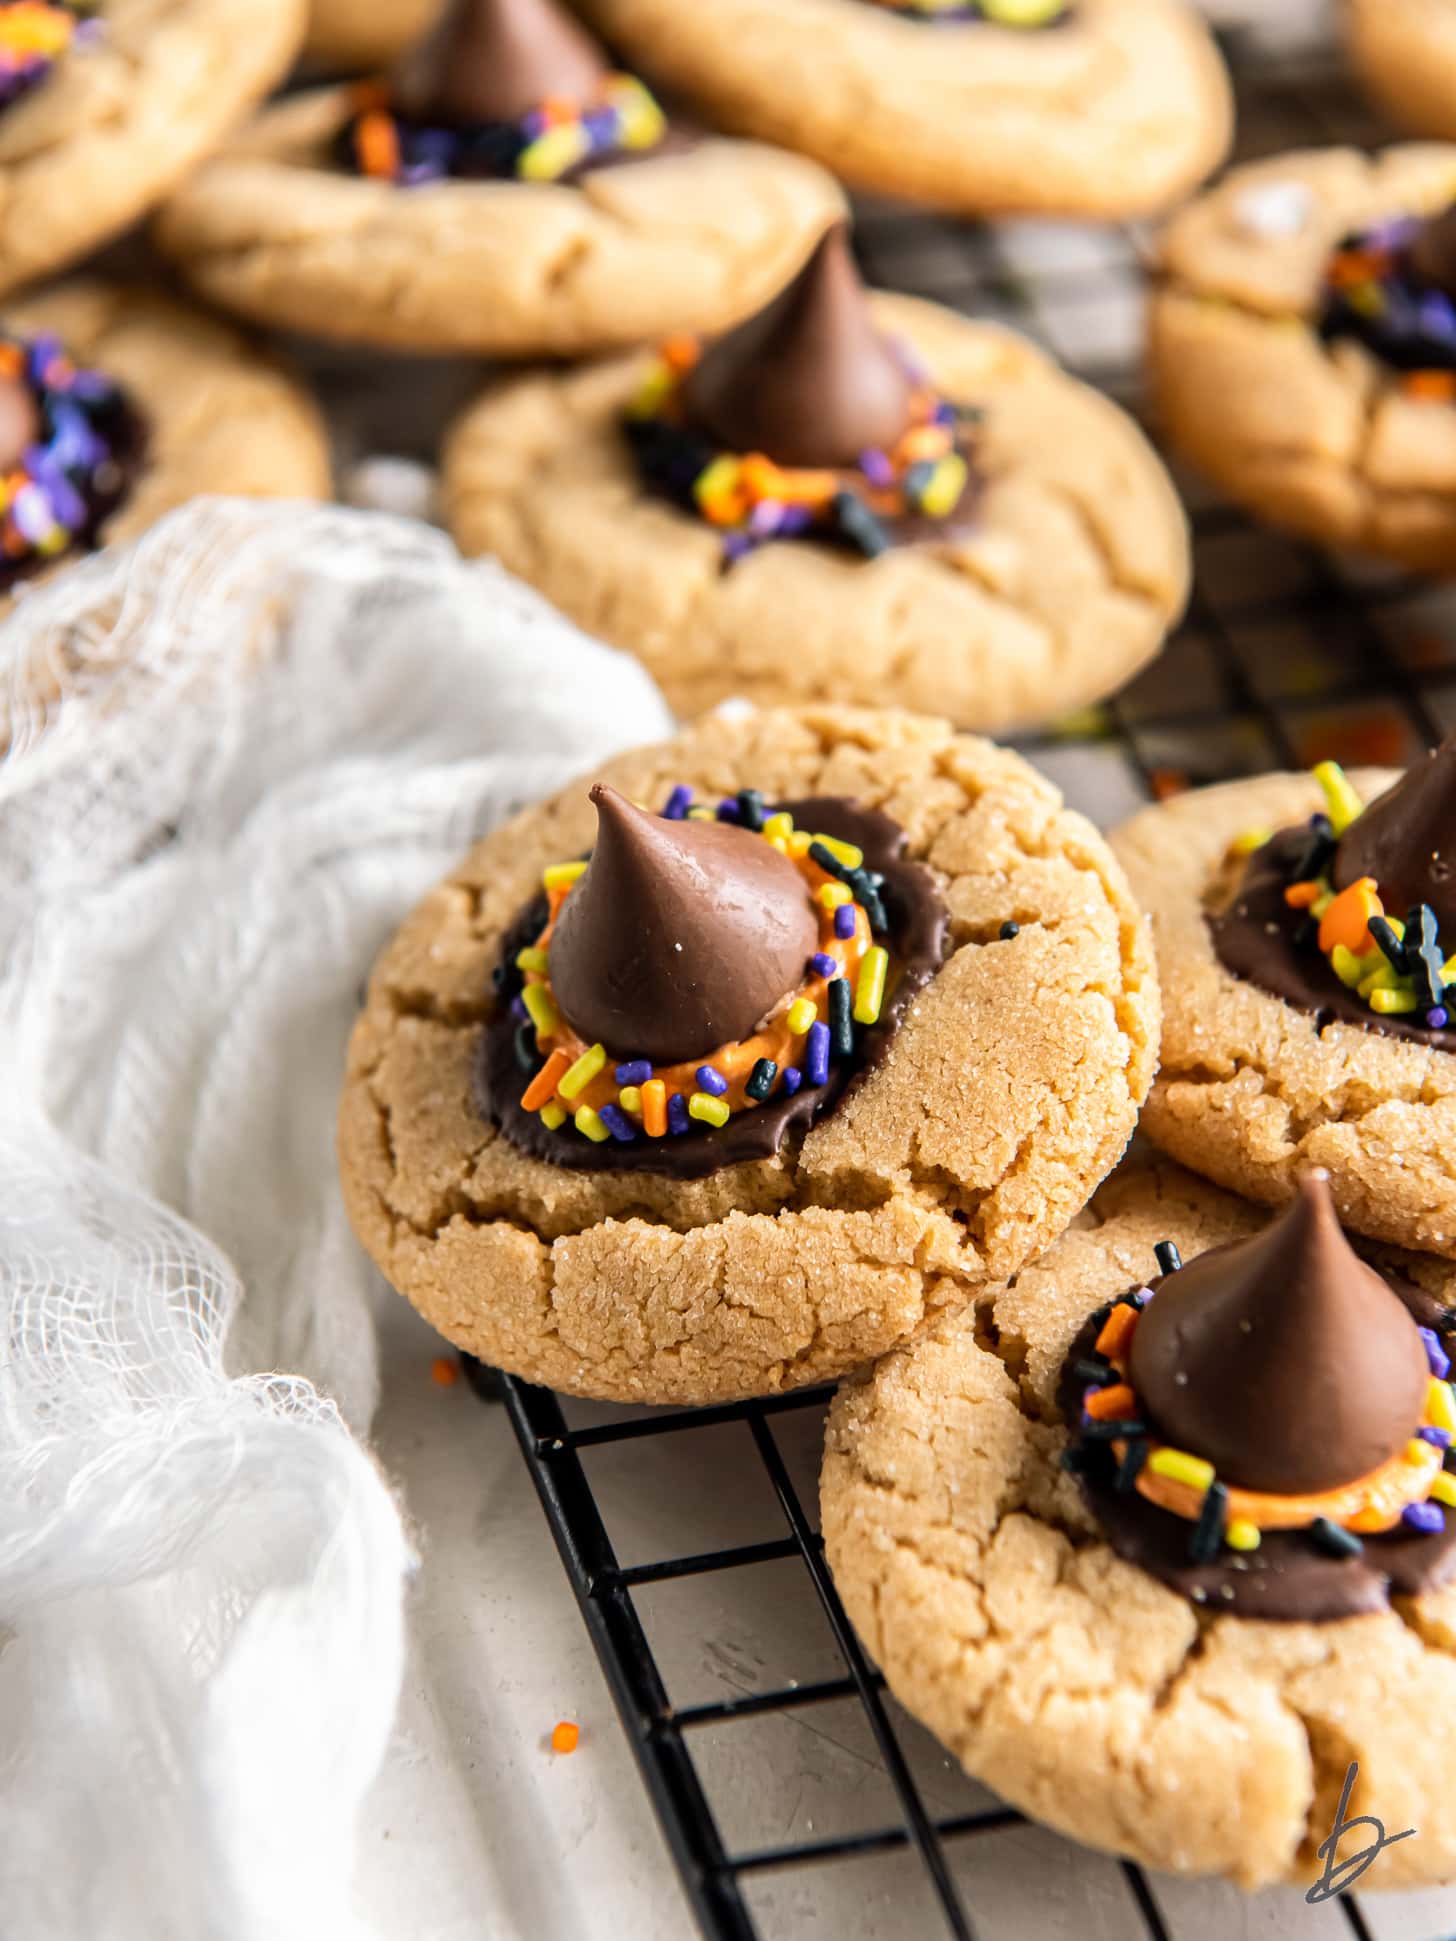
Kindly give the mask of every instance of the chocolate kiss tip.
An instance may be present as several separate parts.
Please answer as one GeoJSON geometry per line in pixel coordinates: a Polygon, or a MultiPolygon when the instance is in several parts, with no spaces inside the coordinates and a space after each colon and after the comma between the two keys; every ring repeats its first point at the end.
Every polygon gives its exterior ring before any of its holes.
{"type": "Polygon", "coordinates": [[[397,63],[389,78],[389,96],[396,109],[414,119],[450,125],[515,122],[553,96],[575,101],[590,99],[608,68],[604,56],[585,30],[552,0],[453,0],[432,32],[397,63]]]}
{"type": "Polygon", "coordinates": [[[1414,904],[1430,904],[1445,939],[1456,938],[1456,736],[1453,732],[1435,750],[1418,759],[1392,787],[1369,804],[1341,838],[1335,858],[1334,881],[1342,888],[1366,875],[1375,878],[1386,911],[1403,918],[1414,904]]]}
{"type": "Polygon", "coordinates": [[[841,222],[828,230],[799,274],[768,306],[708,346],[684,383],[683,402],[690,421],[723,448],[739,453],[758,452],[785,466],[852,467],[866,448],[885,449],[897,443],[910,421],[911,383],[898,357],[876,328],[849,246],[847,227],[841,222]]]}
{"type": "Polygon", "coordinates": [[[799,985],[818,942],[818,923],[807,885],[792,863],[759,836],[729,823],[665,819],[638,808],[606,784],[589,790],[598,815],[597,842],[588,868],[564,902],[550,946],[551,986],[564,1017],[587,1043],[601,1042],[617,1058],[644,1057],[661,1066],[697,1059],[749,1037],[780,1000],[799,985]]]}
{"type": "Polygon", "coordinates": [[[1168,1280],[1139,1322],[1130,1356],[1130,1379],[1160,1438],[1211,1461],[1223,1482],[1279,1494],[1316,1494],[1364,1476],[1401,1450],[1421,1420],[1429,1369],[1419,1332],[1403,1303],[1380,1276],[1354,1253],[1340,1226],[1326,1173],[1304,1174],[1290,1203],[1259,1234],[1199,1255],[1168,1280]]]}

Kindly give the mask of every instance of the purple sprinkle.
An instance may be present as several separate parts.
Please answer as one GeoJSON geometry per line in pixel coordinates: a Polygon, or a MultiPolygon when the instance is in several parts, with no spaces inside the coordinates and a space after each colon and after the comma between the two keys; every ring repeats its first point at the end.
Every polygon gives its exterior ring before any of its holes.
{"type": "Polygon", "coordinates": [[[895,482],[894,467],[887,455],[882,451],[874,448],[867,448],[859,454],[859,468],[872,485],[882,488],[890,488],[895,482]]]}
{"type": "Polygon", "coordinates": [[[693,791],[689,786],[679,784],[673,788],[662,811],[663,819],[683,820],[693,800],[693,791]]]}
{"type": "Polygon", "coordinates": [[[522,117],[520,124],[521,131],[528,139],[535,140],[545,133],[548,125],[544,114],[539,110],[532,110],[522,117]]]}
{"type": "Polygon", "coordinates": [[[810,960],[810,967],[819,977],[830,978],[838,975],[839,967],[835,959],[826,953],[817,951],[810,960]]]}
{"type": "Polygon", "coordinates": [[[713,1066],[705,1064],[697,1068],[695,1078],[701,1090],[715,1097],[721,1097],[728,1091],[728,1081],[713,1066]]]}
{"type": "Polygon", "coordinates": [[[1427,1026],[1432,1029],[1444,1029],[1448,1022],[1448,1012],[1444,1006],[1435,1006],[1426,1013],[1425,1021],[1427,1026]]]}
{"type": "Polygon", "coordinates": [[[842,940],[847,940],[854,937],[857,925],[855,904],[846,902],[835,909],[834,928],[836,937],[842,940]]]}
{"type": "Polygon", "coordinates": [[[521,995],[519,993],[513,997],[510,1007],[511,1014],[519,1021],[527,1021],[530,1015],[521,995]]]}
{"type": "Polygon", "coordinates": [[[830,1034],[828,1026],[820,1021],[811,1026],[807,1035],[806,1056],[807,1079],[811,1086],[821,1086],[827,1082],[829,1070],[830,1034]]]}
{"type": "Polygon", "coordinates": [[[645,1060],[635,1060],[616,1065],[614,1075],[618,1086],[639,1086],[651,1080],[653,1068],[650,1062],[645,1060]]]}
{"type": "Polygon", "coordinates": [[[1417,1430],[1418,1438],[1439,1448],[1445,1449],[1451,1445],[1452,1438],[1450,1432],[1432,1425],[1426,1425],[1417,1430]]]}
{"type": "Polygon", "coordinates": [[[675,1092],[668,1096],[666,1110],[669,1133],[676,1135],[684,1134],[689,1130],[690,1120],[686,1102],[682,1094],[675,1092]]]}
{"type": "Polygon", "coordinates": [[[1442,1347],[1439,1337],[1433,1329],[1421,1327],[1419,1332],[1425,1346],[1430,1372],[1439,1379],[1446,1379],[1451,1365],[1450,1359],[1442,1347]]]}
{"type": "Polygon", "coordinates": [[[754,549],[755,540],[749,533],[729,531],[723,535],[722,549],[725,560],[731,563],[741,558],[754,549]]]}
{"type": "Polygon", "coordinates": [[[738,822],[740,814],[739,804],[735,798],[725,798],[719,802],[716,812],[717,821],[738,822]]]}
{"type": "Polygon", "coordinates": [[[798,535],[808,530],[814,521],[814,509],[807,505],[791,505],[784,506],[779,526],[780,535],[798,535]]]}
{"type": "Polygon", "coordinates": [[[783,1091],[788,1097],[796,1093],[803,1081],[803,1074],[799,1068],[792,1066],[788,1066],[782,1071],[781,1080],[783,1091]]]}
{"type": "Polygon", "coordinates": [[[1424,1534],[1435,1534],[1443,1531],[1445,1527],[1444,1511],[1436,1504],[1428,1502],[1407,1504],[1403,1512],[1402,1521],[1412,1528],[1424,1534]]]}
{"type": "Polygon", "coordinates": [[[617,1105],[608,1102],[599,1109],[599,1116],[614,1140],[624,1143],[633,1141],[638,1137],[636,1129],[617,1105]]]}
{"type": "Polygon", "coordinates": [[[750,530],[758,536],[772,536],[782,528],[786,508],[777,500],[763,499],[754,506],[750,516],[750,530]]]}

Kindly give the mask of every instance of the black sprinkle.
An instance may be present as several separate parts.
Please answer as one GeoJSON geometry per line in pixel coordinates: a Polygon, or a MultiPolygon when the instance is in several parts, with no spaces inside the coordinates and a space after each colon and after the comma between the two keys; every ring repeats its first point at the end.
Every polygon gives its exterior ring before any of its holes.
{"type": "Polygon", "coordinates": [[[1370,919],[1368,925],[1371,936],[1392,967],[1400,974],[1406,971],[1406,960],[1403,942],[1384,916],[1375,916],[1370,919]]]}
{"type": "Polygon", "coordinates": [[[1183,1264],[1180,1252],[1176,1245],[1169,1240],[1155,1244],[1154,1253],[1161,1273],[1166,1276],[1173,1274],[1180,1270],[1183,1264]]]}
{"type": "Polygon", "coordinates": [[[752,832],[761,832],[764,824],[763,800],[761,792],[753,789],[745,789],[738,792],[737,798],[740,825],[752,832]]]}
{"type": "Polygon", "coordinates": [[[857,900],[865,909],[872,931],[882,934],[888,927],[888,921],[878,885],[868,871],[861,867],[851,871],[845,879],[857,900]]]}
{"type": "Polygon", "coordinates": [[[514,1053],[518,1064],[525,1073],[534,1074],[541,1062],[535,1028],[530,1022],[523,1022],[515,1030],[513,1042],[514,1053]]]}
{"type": "Polygon", "coordinates": [[[1292,863],[1291,881],[1306,881],[1318,879],[1328,867],[1334,856],[1336,844],[1327,819],[1323,830],[1313,830],[1309,841],[1292,863]]]}
{"type": "Polygon", "coordinates": [[[831,1051],[835,1057],[847,1057],[852,1055],[854,1047],[854,1028],[852,1016],[852,993],[848,979],[836,978],[829,982],[827,989],[831,1051]]]}
{"type": "Polygon", "coordinates": [[[903,487],[907,497],[913,505],[918,506],[923,495],[933,479],[935,467],[932,462],[923,460],[914,462],[907,468],[903,478],[903,487]]]}
{"type": "Polygon", "coordinates": [[[1089,1318],[1089,1325],[1092,1330],[1092,1339],[1096,1339],[1111,1314],[1113,1309],[1118,1303],[1114,1301],[1110,1301],[1101,1305],[1089,1318]]]}
{"type": "Polygon", "coordinates": [[[1001,940],[1006,941],[1014,939],[1020,932],[1020,926],[1014,920],[1006,920],[1000,927],[999,935],[1001,940]]]}
{"type": "Polygon", "coordinates": [[[1089,1440],[1107,1440],[1145,1436],[1147,1432],[1145,1424],[1139,1420],[1107,1420],[1093,1419],[1082,1425],[1082,1435],[1089,1440]]]}
{"type": "Polygon", "coordinates": [[[1205,1493],[1199,1517],[1190,1537],[1188,1554],[1191,1562],[1202,1564],[1211,1563],[1222,1546],[1226,1518],[1228,1491],[1225,1485],[1214,1480],[1205,1493]]]}
{"type": "Polygon", "coordinates": [[[1090,1460],[1090,1452],[1078,1444],[1069,1444],[1062,1452],[1059,1460],[1062,1468],[1072,1474],[1082,1473],[1088,1468],[1090,1460]]]}
{"type": "Polygon", "coordinates": [[[745,1095],[759,1102],[764,1102],[768,1097],[778,1072],[776,1061],[761,1058],[755,1064],[748,1080],[745,1085],[745,1095]]]}
{"type": "Polygon", "coordinates": [[[831,503],[832,514],[842,536],[867,557],[878,557],[889,550],[892,542],[887,529],[866,504],[854,493],[846,490],[837,493],[831,503]]]}
{"type": "Polygon", "coordinates": [[[1133,1438],[1128,1444],[1116,1474],[1114,1486],[1119,1493],[1129,1493],[1133,1490],[1150,1451],[1150,1442],[1144,1438],[1133,1438]]]}
{"type": "Polygon", "coordinates": [[[825,872],[852,887],[855,872],[838,858],[820,841],[816,839],[809,845],[808,856],[825,872]]]}
{"type": "Polygon", "coordinates": [[[1083,1379],[1091,1383],[1108,1384],[1113,1378],[1115,1372],[1111,1364],[1102,1356],[1080,1357],[1074,1365],[1074,1372],[1083,1379]]]}
{"type": "Polygon", "coordinates": [[[1362,1540],[1353,1533],[1345,1530],[1327,1518],[1319,1517],[1310,1525],[1309,1534],[1318,1547],[1330,1554],[1342,1557],[1351,1557],[1362,1554],[1364,1548],[1362,1540]]]}

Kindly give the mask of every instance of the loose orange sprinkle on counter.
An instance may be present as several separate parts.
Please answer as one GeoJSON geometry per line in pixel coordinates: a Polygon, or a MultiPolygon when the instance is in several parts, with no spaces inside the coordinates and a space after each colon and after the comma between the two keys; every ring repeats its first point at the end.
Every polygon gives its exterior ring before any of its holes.
{"type": "Polygon", "coordinates": [[[438,1385],[444,1387],[453,1387],[459,1380],[459,1368],[457,1362],[447,1357],[438,1357],[432,1362],[431,1371],[433,1381],[438,1385]]]}
{"type": "Polygon", "coordinates": [[[559,1754],[570,1754],[576,1750],[579,1742],[580,1732],[578,1725],[570,1721],[559,1721],[551,1732],[551,1748],[559,1754]]]}

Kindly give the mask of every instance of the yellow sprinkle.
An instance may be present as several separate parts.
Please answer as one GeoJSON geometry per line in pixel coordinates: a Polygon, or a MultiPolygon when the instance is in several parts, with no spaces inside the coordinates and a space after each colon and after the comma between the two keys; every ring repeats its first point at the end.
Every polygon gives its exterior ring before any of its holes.
{"type": "Polygon", "coordinates": [[[797,999],[790,1005],[787,1016],[788,1029],[795,1035],[801,1035],[807,1032],[812,1024],[817,1020],[818,1012],[816,1002],[806,996],[797,999]]]}
{"type": "Polygon", "coordinates": [[[1187,1452],[1168,1448],[1156,1450],[1148,1459],[1147,1466],[1150,1472],[1170,1480],[1184,1483],[1197,1490],[1206,1491],[1215,1479],[1215,1470],[1212,1464],[1187,1452]]]}
{"type": "Polygon", "coordinates": [[[549,866],[543,871],[543,883],[547,891],[566,890],[583,875],[587,867],[586,861],[576,861],[549,866]]]}
{"type": "Polygon", "coordinates": [[[882,946],[873,946],[866,952],[861,964],[857,980],[853,1017],[859,1024],[870,1025],[878,1021],[883,1001],[888,964],[888,953],[882,946]]]}
{"type": "Polygon", "coordinates": [[[726,1100],[699,1091],[693,1093],[688,1100],[688,1112],[691,1117],[707,1122],[720,1128],[729,1118],[729,1107],[726,1100]]]}
{"type": "Polygon", "coordinates": [[[1449,1382],[1433,1377],[1428,1386],[1426,1413],[1430,1425],[1456,1435],[1456,1397],[1449,1382]]]}
{"type": "Polygon", "coordinates": [[[1261,848],[1269,841],[1272,831],[1267,828],[1258,828],[1245,831],[1235,838],[1231,846],[1232,854],[1246,857],[1261,848]]]}
{"type": "Polygon", "coordinates": [[[765,818],[762,830],[763,835],[770,840],[778,838],[786,842],[793,832],[792,816],[787,811],[779,811],[765,818]]]}
{"type": "Polygon", "coordinates": [[[653,364],[643,378],[629,406],[629,415],[636,418],[654,417],[676,383],[674,374],[666,364],[660,361],[653,364]]]}
{"type": "Polygon", "coordinates": [[[516,959],[516,966],[523,971],[544,974],[548,968],[548,953],[543,949],[536,947],[527,947],[518,952],[516,959]]]}
{"type": "Polygon", "coordinates": [[[739,482],[739,461],[730,455],[724,453],[709,463],[693,484],[693,492],[700,505],[735,492],[739,482]]]}
{"type": "Polygon", "coordinates": [[[540,1109],[539,1116],[542,1122],[551,1130],[556,1130],[565,1122],[566,1114],[562,1107],[553,1101],[540,1109]]]}
{"type": "Polygon", "coordinates": [[[1364,805],[1339,764],[1333,761],[1324,761],[1314,766],[1313,775],[1325,797],[1327,811],[1335,835],[1339,837],[1363,811],[1364,805]]]}
{"type": "Polygon", "coordinates": [[[786,857],[788,856],[788,843],[786,838],[780,835],[772,835],[765,838],[771,846],[780,854],[786,857]]]}
{"type": "Polygon", "coordinates": [[[1434,1477],[1429,1487],[1429,1497],[1447,1506],[1456,1507],[1456,1477],[1442,1470],[1434,1477]]]}
{"type": "Polygon", "coordinates": [[[822,885],[817,893],[821,905],[831,911],[851,901],[852,892],[847,884],[839,881],[831,881],[822,885]]]}
{"type": "Polygon", "coordinates": [[[588,1105],[583,1105],[577,1109],[574,1115],[574,1122],[578,1130],[595,1143],[601,1143],[609,1137],[609,1132],[596,1110],[588,1105]]]}
{"type": "Polygon", "coordinates": [[[1358,956],[1342,944],[1336,944],[1331,952],[1330,961],[1331,967],[1342,983],[1351,988],[1358,986],[1363,978],[1372,974],[1379,966],[1370,966],[1365,956],[1358,956]]]}
{"type": "Polygon", "coordinates": [[[920,495],[920,507],[931,518],[945,518],[954,509],[965,489],[968,477],[966,459],[953,452],[937,461],[929,481],[920,495]]]}
{"type": "Polygon", "coordinates": [[[1043,26],[1056,19],[1063,10],[1065,0],[982,0],[986,18],[999,25],[1024,28],[1043,26]]]}
{"type": "Polygon", "coordinates": [[[619,1104],[624,1111],[633,1114],[639,1114],[641,1110],[642,1100],[640,1087],[635,1086],[626,1086],[621,1088],[619,1096],[619,1104]]]}
{"type": "Polygon", "coordinates": [[[1230,1547],[1238,1551],[1253,1551],[1261,1546],[1261,1532],[1258,1526],[1247,1518],[1233,1518],[1228,1521],[1224,1532],[1225,1540],[1230,1547]]]}
{"type": "Polygon", "coordinates": [[[801,861],[806,857],[813,840],[812,832],[795,830],[788,835],[788,852],[792,860],[801,861]]]}
{"type": "Polygon", "coordinates": [[[1418,1000],[1413,992],[1397,989],[1375,988],[1370,991],[1368,1001],[1370,1008],[1383,1015],[1407,1013],[1418,1009],[1418,1000]]]}
{"type": "Polygon", "coordinates": [[[544,984],[526,984],[522,992],[522,999],[533,1024],[540,1036],[551,1036],[558,1028],[558,1016],[550,993],[544,984]]]}
{"type": "Polygon", "coordinates": [[[687,819],[702,821],[716,821],[716,813],[713,809],[703,805],[699,805],[687,809],[687,819]]]}
{"type": "Polygon", "coordinates": [[[821,844],[842,864],[847,868],[854,869],[861,867],[864,859],[862,849],[851,843],[821,834],[813,839],[821,844]]]}
{"type": "Polygon", "coordinates": [[[590,149],[590,139],[581,123],[563,123],[548,129],[533,141],[519,154],[516,164],[516,174],[523,180],[541,182],[556,180],[583,159],[590,149]]]}
{"type": "Polygon", "coordinates": [[[1356,987],[1360,996],[1368,999],[1371,993],[1377,989],[1388,990],[1399,988],[1399,978],[1393,967],[1382,957],[1380,963],[1360,976],[1356,987]]]}
{"type": "Polygon", "coordinates": [[[606,1062],[605,1047],[600,1042],[582,1053],[557,1082],[558,1095],[569,1100],[575,1098],[603,1068],[606,1062]]]}
{"type": "Polygon", "coordinates": [[[1412,1467],[1424,1467],[1428,1461],[1431,1445],[1418,1438],[1413,1438],[1406,1443],[1403,1452],[1403,1460],[1412,1467]]]}
{"type": "Polygon", "coordinates": [[[1316,899],[1310,907],[1310,915],[1317,920],[1321,918],[1335,900],[1335,895],[1333,891],[1327,891],[1316,899]]]}

